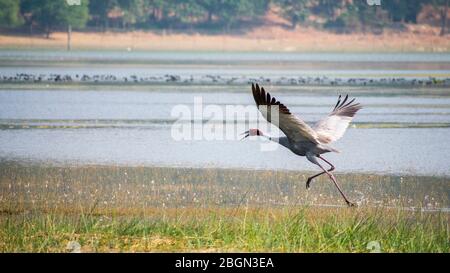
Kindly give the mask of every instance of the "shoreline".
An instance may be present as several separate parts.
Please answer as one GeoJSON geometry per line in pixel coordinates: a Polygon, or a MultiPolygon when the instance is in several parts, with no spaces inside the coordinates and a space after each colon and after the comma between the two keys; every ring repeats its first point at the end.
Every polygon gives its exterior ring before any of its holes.
{"type": "MultiPolygon", "coordinates": [[[[46,160],[26,159],[0,157],[0,167],[6,167],[10,166],[28,168],[55,168],[68,169],[72,168],[77,169],[90,168],[109,169],[107,168],[136,169],[144,168],[147,169],[152,169],[160,171],[168,170],[169,171],[194,171],[199,172],[203,171],[232,172],[255,172],[259,173],[276,172],[288,174],[292,174],[311,175],[317,172],[310,170],[276,169],[241,167],[201,166],[175,165],[166,165],[162,164],[158,165],[146,164],[132,164],[105,162],[76,162],[68,161],[46,160]]],[[[381,179],[393,178],[398,179],[402,178],[421,179],[430,179],[443,180],[450,179],[450,175],[440,174],[439,175],[406,173],[393,173],[369,171],[335,171],[334,173],[343,176],[349,176],[354,175],[363,176],[365,175],[377,177],[381,179]]]]}
{"type": "MultiPolygon", "coordinates": [[[[6,190],[5,200],[10,196],[22,196],[24,187],[34,192],[35,209],[46,202],[45,193],[62,186],[66,193],[76,193],[83,189],[83,194],[78,196],[84,203],[92,199],[88,193],[96,189],[97,196],[108,202],[110,206],[121,206],[126,205],[131,208],[143,205],[160,206],[163,202],[168,207],[188,206],[193,204],[191,198],[207,205],[234,206],[240,204],[240,195],[250,197],[249,204],[257,206],[263,204],[270,206],[305,204],[312,206],[338,206],[343,205],[341,198],[332,184],[327,182],[326,178],[319,178],[317,183],[308,191],[304,189],[304,182],[314,171],[275,170],[243,168],[200,167],[131,165],[99,164],[58,164],[47,162],[22,162],[0,160],[0,189],[6,190]],[[129,191],[120,204],[114,199],[110,199],[110,190],[119,195],[123,194],[123,189],[129,191]],[[169,194],[175,199],[172,204],[167,204],[163,193],[169,194]],[[146,196],[156,191],[160,194],[149,201],[146,196]],[[211,195],[217,198],[213,203],[210,198],[211,195]],[[133,197],[128,199],[131,192],[133,197]],[[16,185],[17,181],[23,182],[16,185]]],[[[360,172],[337,172],[342,187],[363,207],[379,206],[383,207],[435,209],[449,211],[449,201],[445,191],[449,184],[449,176],[358,173],[360,172]]],[[[57,202],[65,202],[67,196],[54,191],[57,202]]],[[[25,194],[21,200],[25,201],[30,197],[25,194]]]]}
{"type": "MultiPolygon", "coordinates": [[[[191,51],[258,52],[382,52],[450,52],[450,39],[446,36],[436,35],[436,29],[432,27],[419,25],[410,27],[402,33],[391,30],[387,30],[381,34],[364,33],[340,34],[303,27],[299,27],[294,30],[288,30],[279,26],[263,26],[255,28],[243,34],[213,34],[195,33],[191,34],[181,33],[162,34],[148,31],[112,32],[72,32],[72,50],[115,50],[132,51],[136,50],[149,51],[191,51]]],[[[63,32],[54,32],[49,39],[39,35],[27,36],[19,34],[0,33],[0,49],[56,49],[67,50],[67,34],[63,32]]]]}
{"type": "Polygon", "coordinates": [[[128,75],[109,73],[105,74],[73,73],[26,73],[16,72],[16,74],[4,75],[0,75],[0,84],[102,84],[118,84],[127,85],[131,84],[156,85],[174,84],[185,85],[208,85],[239,86],[256,82],[272,85],[285,86],[375,86],[391,87],[395,86],[410,87],[446,87],[450,86],[450,76],[447,72],[428,74],[412,71],[408,75],[403,73],[388,75],[385,71],[378,74],[368,75],[370,73],[333,75],[329,75],[319,72],[315,75],[310,73],[306,73],[302,76],[273,76],[219,75],[214,73],[198,74],[154,74],[132,73],[128,75]]]}

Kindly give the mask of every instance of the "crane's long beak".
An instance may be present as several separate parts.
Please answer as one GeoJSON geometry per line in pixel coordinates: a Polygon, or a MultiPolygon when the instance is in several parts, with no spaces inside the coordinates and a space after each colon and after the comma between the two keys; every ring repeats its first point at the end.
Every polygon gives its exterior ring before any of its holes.
{"type": "Polygon", "coordinates": [[[249,135],[249,131],[246,131],[243,133],[239,135],[244,135],[245,133],[245,135],[241,140],[240,138],[241,141],[248,137],[249,137],[250,133],[249,135]]]}

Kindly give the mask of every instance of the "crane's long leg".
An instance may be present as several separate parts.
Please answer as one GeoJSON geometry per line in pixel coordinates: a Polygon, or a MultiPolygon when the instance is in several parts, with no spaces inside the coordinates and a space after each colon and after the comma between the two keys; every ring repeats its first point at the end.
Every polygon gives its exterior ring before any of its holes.
{"type": "MultiPolygon", "coordinates": [[[[346,196],[343,192],[336,180],[336,179],[332,173],[327,171],[317,160],[315,156],[309,155],[307,155],[307,159],[313,163],[317,165],[328,175],[335,185],[347,204],[347,205],[351,207],[356,206],[354,203],[350,202],[346,196]]],[[[325,161],[319,154],[317,157],[325,161]]]]}
{"type": "MultiPolygon", "coordinates": [[[[310,184],[314,178],[315,178],[326,173],[327,172],[323,171],[308,178],[306,184],[306,189],[308,189],[310,188],[310,184]]],[[[334,165],[320,156],[317,156],[321,159],[327,163],[330,167],[330,169],[328,169],[328,172],[330,172],[334,170],[335,169],[334,165]]]]}

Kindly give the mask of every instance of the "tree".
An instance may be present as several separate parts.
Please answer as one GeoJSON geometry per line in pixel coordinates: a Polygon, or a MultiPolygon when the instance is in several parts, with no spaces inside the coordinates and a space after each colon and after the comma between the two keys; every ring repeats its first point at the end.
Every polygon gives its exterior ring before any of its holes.
{"type": "Polygon", "coordinates": [[[44,29],[46,33],[46,37],[49,38],[52,31],[56,28],[66,27],[70,26],[80,28],[85,26],[88,18],[88,0],[82,0],[79,5],[70,5],[64,0],[29,0],[24,2],[24,9],[25,9],[32,14],[32,21],[44,29]]]}
{"type": "Polygon", "coordinates": [[[281,15],[285,18],[290,21],[292,28],[294,28],[301,22],[305,22],[307,17],[309,13],[309,9],[308,4],[312,1],[304,0],[277,0],[277,3],[281,9],[281,15]]]}
{"type": "Polygon", "coordinates": [[[218,14],[220,10],[219,6],[217,4],[216,6],[217,2],[216,0],[199,0],[198,3],[207,13],[207,23],[211,24],[213,20],[213,16],[218,14]]]}
{"type": "Polygon", "coordinates": [[[154,10],[157,16],[152,17],[157,18],[164,27],[170,26],[174,23],[183,27],[205,22],[209,24],[213,23],[213,15],[217,23],[225,29],[229,30],[231,27],[244,20],[253,20],[258,17],[265,14],[268,8],[269,0],[188,0],[167,0],[162,2],[155,0],[151,2],[154,10]]]}
{"type": "Polygon", "coordinates": [[[104,29],[108,29],[108,14],[114,7],[118,6],[118,4],[116,0],[90,0],[89,3],[88,8],[89,6],[89,12],[96,27],[100,26],[104,29]]]}
{"type": "Polygon", "coordinates": [[[230,29],[232,25],[236,24],[240,18],[246,17],[248,19],[254,19],[266,13],[268,6],[268,0],[218,0],[219,10],[219,19],[224,25],[226,29],[230,29]]]}
{"type": "Polygon", "coordinates": [[[166,6],[171,14],[170,21],[184,26],[191,25],[202,20],[205,16],[206,10],[195,0],[173,0],[168,2],[168,6],[166,6]]]}
{"type": "Polygon", "coordinates": [[[450,0],[430,0],[430,3],[434,8],[439,10],[439,13],[441,24],[440,36],[444,36],[447,32],[447,17],[449,5],[450,0]]]}
{"type": "Polygon", "coordinates": [[[336,10],[344,5],[343,0],[318,0],[315,5],[311,6],[311,11],[316,14],[324,16],[327,20],[330,20],[335,19],[336,10]]]}
{"type": "Polygon", "coordinates": [[[339,7],[340,11],[338,16],[334,19],[330,19],[325,22],[324,27],[328,29],[332,29],[338,32],[343,32],[360,31],[364,32],[368,30],[377,32],[381,32],[388,21],[387,12],[379,6],[372,6],[367,4],[366,1],[354,1],[351,3],[348,2],[343,5],[339,7]]]}
{"type": "Polygon", "coordinates": [[[416,23],[418,14],[421,10],[423,4],[427,1],[421,0],[407,0],[409,1],[401,0],[382,0],[382,7],[388,12],[390,19],[394,22],[416,23]]]}
{"type": "Polygon", "coordinates": [[[123,20],[123,25],[124,27],[128,27],[132,25],[136,25],[146,21],[146,13],[148,9],[147,2],[143,0],[118,0],[118,4],[121,9],[122,9],[124,13],[123,20]]]}
{"type": "Polygon", "coordinates": [[[441,27],[440,36],[444,36],[446,33],[447,21],[447,17],[449,5],[449,0],[445,0],[445,6],[444,4],[442,9],[441,7],[440,18],[441,16],[441,27]]]}
{"type": "Polygon", "coordinates": [[[147,26],[167,26],[169,19],[169,15],[171,12],[173,8],[173,0],[169,1],[170,0],[149,0],[146,2],[148,13],[147,26]]]}
{"type": "Polygon", "coordinates": [[[16,0],[0,0],[0,26],[14,27],[19,25],[23,22],[21,17],[20,16],[20,2],[16,0]]]}

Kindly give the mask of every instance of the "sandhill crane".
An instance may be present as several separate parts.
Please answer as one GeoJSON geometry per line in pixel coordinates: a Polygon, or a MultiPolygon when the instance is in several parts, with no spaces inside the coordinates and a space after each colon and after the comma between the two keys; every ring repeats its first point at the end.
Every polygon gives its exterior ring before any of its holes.
{"type": "Polygon", "coordinates": [[[277,126],[286,136],[277,138],[266,136],[258,129],[251,129],[243,133],[246,135],[242,139],[252,136],[261,136],[276,142],[289,149],[294,153],[300,156],[305,156],[312,163],[320,167],[321,172],[308,178],[306,184],[306,188],[309,189],[311,181],[315,178],[323,174],[327,174],[337,188],[344,199],[348,206],[355,206],[355,204],[349,201],[337,182],[332,172],[336,169],[331,163],[320,155],[330,152],[340,152],[328,145],[342,137],[352,119],[358,110],[363,109],[359,103],[354,103],[354,99],[348,101],[348,94],[342,99],[341,94],[336,104],[330,114],[311,127],[302,120],[291,113],[287,107],[278,101],[257,84],[252,84],[253,97],[259,110],[267,121],[277,126]],[[318,159],[320,159],[329,165],[330,169],[326,169],[319,163],[318,159]],[[278,119],[273,119],[274,115],[277,115],[278,119]]]}

